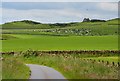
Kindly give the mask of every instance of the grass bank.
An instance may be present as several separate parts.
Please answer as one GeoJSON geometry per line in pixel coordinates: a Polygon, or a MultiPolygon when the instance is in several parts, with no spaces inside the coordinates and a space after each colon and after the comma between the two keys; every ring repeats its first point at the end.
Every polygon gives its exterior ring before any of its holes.
{"type": "Polygon", "coordinates": [[[4,60],[2,62],[2,77],[3,81],[5,79],[28,79],[30,76],[30,71],[28,67],[17,58],[13,56],[10,56],[6,55],[2,57],[4,57],[4,60]]]}

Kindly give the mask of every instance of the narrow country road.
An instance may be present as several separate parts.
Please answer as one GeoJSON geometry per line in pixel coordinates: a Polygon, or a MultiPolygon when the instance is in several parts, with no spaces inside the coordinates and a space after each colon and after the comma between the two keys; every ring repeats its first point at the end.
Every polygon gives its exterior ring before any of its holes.
{"type": "Polygon", "coordinates": [[[64,81],[66,81],[68,80],[65,80],[65,77],[57,71],[52,68],[40,65],[32,64],[26,64],[30,69],[31,70],[31,74],[30,79],[64,79],[64,81]]]}

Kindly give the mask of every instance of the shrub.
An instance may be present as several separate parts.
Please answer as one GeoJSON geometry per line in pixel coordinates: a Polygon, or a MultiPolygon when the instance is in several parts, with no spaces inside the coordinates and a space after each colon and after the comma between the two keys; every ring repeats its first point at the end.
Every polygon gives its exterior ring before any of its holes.
{"type": "Polygon", "coordinates": [[[29,58],[28,57],[34,56],[38,56],[39,55],[38,52],[30,49],[29,50],[22,52],[21,51],[21,56],[29,58]]]}

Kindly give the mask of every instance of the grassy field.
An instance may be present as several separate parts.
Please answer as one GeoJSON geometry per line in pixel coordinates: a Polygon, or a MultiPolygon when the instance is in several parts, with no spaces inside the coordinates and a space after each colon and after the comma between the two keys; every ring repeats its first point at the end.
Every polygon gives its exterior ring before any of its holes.
{"type": "Polygon", "coordinates": [[[38,50],[117,50],[118,48],[118,24],[119,26],[118,20],[120,20],[116,18],[116,19],[109,20],[105,22],[81,22],[71,23],[67,23],[57,24],[59,23],[51,24],[44,24],[32,21],[27,20],[21,21],[12,22],[3,24],[1,27],[2,27],[2,37],[0,41],[2,41],[2,50],[3,52],[8,51],[21,51],[29,49],[38,50]]]}
{"type": "MultiPolygon", "coordinates": [[[[83,22],[69,23],[57,24],[59,23],[53,24],[44,24],[31,21],[19,21],[8,23],[6,23],[1,26],[2,28],[2,36],[0,33],[0,45],[2,48],[1,52],[7,52],[16,51],[14,52],[22,51],[22,52],[29,49],[34,50],[41,50],[39,51],[47,50],[51,51],[52,50],[99,50],[118,50],[118,28],[119,22],[118,24],[118,19],[113,19],[106,22],[83,22]]],[[[24,63],[30,63],[43,65],[47,66],[52,67],[59,71],[68,79],[114,79],[118,78],[118,67],[114,66],[110,66],[102,63],[98,63],[99,60],[107,61],[112,62],[118,63],[118,56],[114,55],[104,56],[93,56],[93,54],[79,54],[81,55],[73,54],[69,55],[65,54],[57,54],[59,55],[51,54],[40,54],[42,55],[36,57],[34,56],[29,56],[29,55],[34,55],[28,52],[28,56],[28,57],[23,57],[24,55],[23,53],[21,57],[8,56],[4,56],[5,60],[3,60],[3,79],[7,79],[9,78],[14,79],[18,78],[21,79],[25,78],[24,79],[29,77],[29,68],[24,65],[24,63]],[[92,61],[86,59],[90,59],[95,60],[97,61],[93,63],[92,61]],[[19,73],[17,72],[20,71],[19,73]]]]}
{"type": "Polygon", "coordinates": [[[3,52],[8,51],[20,51],[29,49],[38,50],[117,50],[118,48],[118,37],[116,36],[47,36],[31,35],[12,35],[10,36],[15,37],[18,39],[2,40],[2,48],[3,46],[2,50],[3,52]]]}
{"type": "Polygon", "coordinates": [[[2,61],[2,79],[28,79],[30,76],[30,71],[28,67],[23,63],[15,57],[13,56],[6,56],[8,55],[2,57],[5,59],[2,61]]]}

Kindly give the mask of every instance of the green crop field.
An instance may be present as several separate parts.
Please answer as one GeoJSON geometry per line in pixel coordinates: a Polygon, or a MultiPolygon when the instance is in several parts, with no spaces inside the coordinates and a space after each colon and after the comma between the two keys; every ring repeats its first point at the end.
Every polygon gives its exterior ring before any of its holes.
{"type": "Polygon", "coordinates": [[[2,51],[20,51],[29,49],[38,50],[117,50],[118,48],[118,37],[116,36],[44,36],[34,35],[36,36],[32,35],[11,35],[12,37],[16,37],[16,39],[2,40],[2,51]]]}

